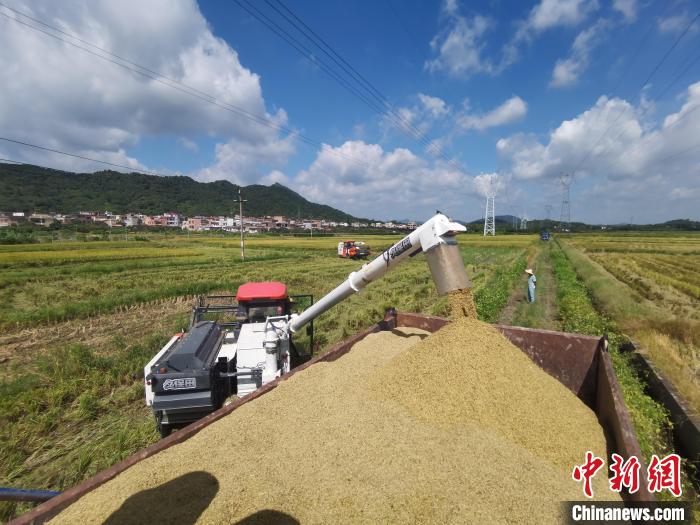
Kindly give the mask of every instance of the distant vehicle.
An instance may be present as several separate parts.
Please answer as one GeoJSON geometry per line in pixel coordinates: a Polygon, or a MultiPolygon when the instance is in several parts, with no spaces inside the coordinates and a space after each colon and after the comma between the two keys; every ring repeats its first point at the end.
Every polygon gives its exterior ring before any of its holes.
{"type": "Polygon", "coordinates": [[[543,241],[549,241],[550,239],[550,233],[546,231],[542,231],[540,234],[540,239],[543,241]]]}
{"type": "Polygon", "coordinates": [[[358,259],[365,259],[369,256],[370,252],[369,246],[363,242],[357,242],[353,240],[346,240],[338,243],[337,253],[341,258],[358,259]]]}

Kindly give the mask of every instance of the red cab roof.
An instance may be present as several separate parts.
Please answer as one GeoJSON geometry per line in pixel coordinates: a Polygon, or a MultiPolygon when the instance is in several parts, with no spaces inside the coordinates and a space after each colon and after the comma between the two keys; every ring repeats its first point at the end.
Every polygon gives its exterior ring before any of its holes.
{"type": "Polygon", "coordinates": [[[280,282],[250,282],[244,284],[239,287],[236,296],[236,301],[246,301],[263,299],[278,300],[287,298],[287,292],[286,285],[280,282]]]}

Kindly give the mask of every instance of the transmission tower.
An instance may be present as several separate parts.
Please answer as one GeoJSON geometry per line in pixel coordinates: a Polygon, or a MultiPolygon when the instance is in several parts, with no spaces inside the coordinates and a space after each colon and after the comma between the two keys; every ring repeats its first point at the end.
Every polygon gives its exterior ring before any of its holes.
{"type": "Polygon", "coordinates": [[[528,219],[526,214],[524,214],[520,222],[520,229],[522,230],[526,230],[527,228],[528,219]]]}
{"type": "Polygon", "coordinates": [[[551,219],[551,212],[553,208],[553,206],[548,204],[548,205],[545,206],[546,216],[546,221],[550,221],[551,219]]]}
{"type": "Polygon", "coordinates": [[[562,186],[562,199],[560,219],[560,224],[562,228],[566,227],[568,229],[570,228],[571,218],[570,189],[570,187],[573,181],[571,174],[565,173],[560,178],[560,182],[562,186]]]}
{"type": "Polygon", "coordinates": [[[490,235],[495,236],[495,197],[493,194],[489,193],[486,198],[486,205],[484,225],[484,236],[490,235]]]}
{"type": "Polygon", "coordinates": [[[484,236],[490,235],[495,236],[495,190],[493,182],[493,174],[489,179],[488,185],[485,192],[486,194],[486,204],[484,224],[484,236]]]}

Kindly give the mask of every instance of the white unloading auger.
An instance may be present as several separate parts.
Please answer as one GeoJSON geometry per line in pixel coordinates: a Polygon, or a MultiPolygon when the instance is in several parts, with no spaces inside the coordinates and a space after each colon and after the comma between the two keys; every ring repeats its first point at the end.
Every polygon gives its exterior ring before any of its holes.
{"type": "Polygon", "coordinates": [[[301,314],[292,316],[287,326],[288,331],[295,332],[326,311],[355,293],[359,292],[366,286],[409,258],[421,252],[425,253],[430,270],[440,296],[453,291],[471,287],[454,235],[467,230],[464,226],[451,220],[443,214],[438,212],[433,217],[359,270],[351,273],[345,281],[301,314]]]}

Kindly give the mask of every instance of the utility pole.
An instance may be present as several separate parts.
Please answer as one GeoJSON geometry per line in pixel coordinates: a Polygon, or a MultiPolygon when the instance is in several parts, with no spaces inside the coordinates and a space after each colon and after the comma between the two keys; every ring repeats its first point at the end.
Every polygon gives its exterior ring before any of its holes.
{"type": "Polygon", "coordinates": [[[546,219],[545,219],[548,223],[551,219],[551,212],[553,208],[553,206],[548,204],[548,205],[545,206],[546,215],[546,219]]]}
{"type": "Polygon", "coordinates": [[[567,230],[570,229],[571,218],[570,187],[573,182],[573,178],[571,174],[565,173],[560,178],[560,182],[562,186],[563,193],[562,200],[560,218],[560,223],[563,230],[565,225],[567,230]]]}
{"type": "Polygon", "coordinates": [[[241,260],[245,262],[244,237],[243,212],[243,203],[248,201],[243,199],[242,200],[241,190],[239,187],[238,194],[238,200],[233,202],[239,202],[240,235],[241,260]]]}

